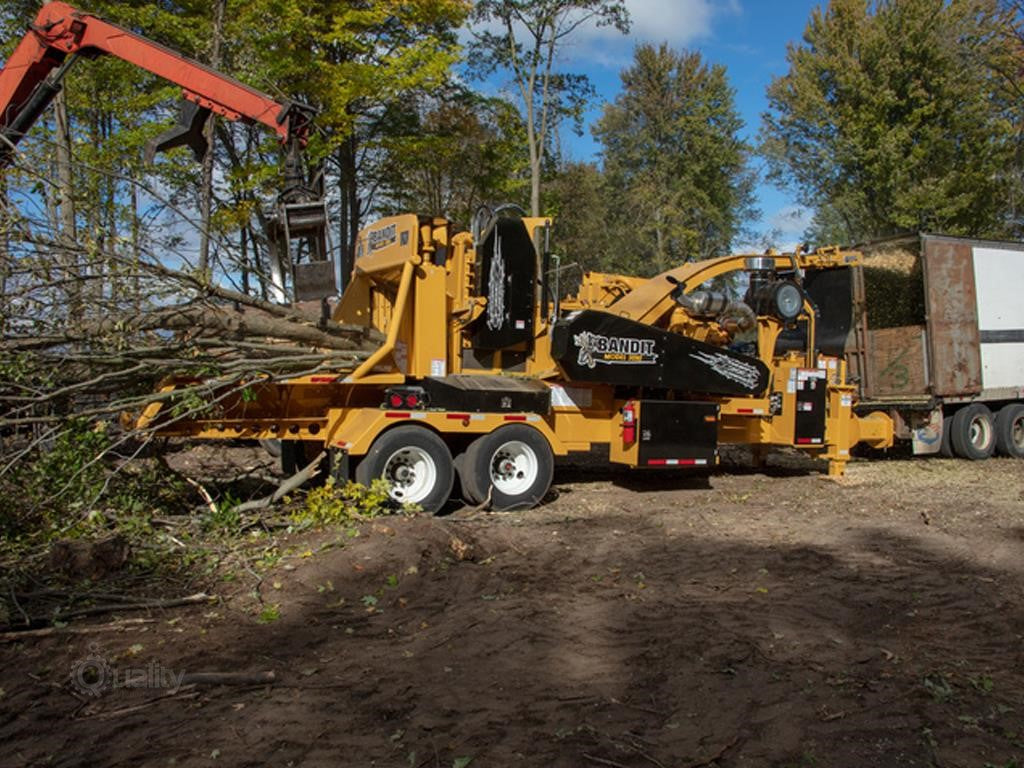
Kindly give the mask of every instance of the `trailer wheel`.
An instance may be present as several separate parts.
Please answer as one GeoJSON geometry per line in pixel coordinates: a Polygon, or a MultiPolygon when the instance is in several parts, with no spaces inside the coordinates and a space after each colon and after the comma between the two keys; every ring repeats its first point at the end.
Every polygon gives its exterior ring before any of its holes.
{"type": "Polygon", "coordinates": [[[451,454],[445,443],[437,434],[423,427],[408,425],[388,430],[376,438],[367,454],[358,465],[355,473],[357,482],[368,486],[374,479],[383,478],[391,485],[391,498],[398,503],[415,503],[431,514],[439,511],[449,498],[454,480],[454,469],[451,454]]]}
{"type": "Polygon", "coordinates": [[[950,438],[955,455],[970,460],[982,460],[991,456],[995,448],[995,430],[991,411],[982,403],[974,403],[961,408],[952,417],[950,438]]]}
{"type": "Polygon", "coordinates": [[[1024,458],[1024,405],[1017,403],[1012,403],[1005,406],[997,412],[995,429],[996,439],[996,450],[1001,455],[1016,458],[1024,458]]]}
{"type": "Polygon", "coordinates": [[[492,508],[501,510],[528,509],[537,505],[549,490],[553,474],[554,462],[552,450],[546,438],[535,429],[522,425],[506,425],[475,440],[468,448],[461,462],[461,478],[464,492],[475,503],[482,503],[490,496],[492,508]]]}

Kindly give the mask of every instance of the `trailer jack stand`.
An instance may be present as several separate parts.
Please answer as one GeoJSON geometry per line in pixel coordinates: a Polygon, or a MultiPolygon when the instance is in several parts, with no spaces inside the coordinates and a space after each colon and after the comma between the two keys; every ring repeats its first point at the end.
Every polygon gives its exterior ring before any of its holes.
{"type": "Polygon", "coordinates": [[[845,467],[848,462],[844,459],[841,460],[829,458],[828,461],[827,475],[831,477],[839,477],[845,475],[845,467]]]}

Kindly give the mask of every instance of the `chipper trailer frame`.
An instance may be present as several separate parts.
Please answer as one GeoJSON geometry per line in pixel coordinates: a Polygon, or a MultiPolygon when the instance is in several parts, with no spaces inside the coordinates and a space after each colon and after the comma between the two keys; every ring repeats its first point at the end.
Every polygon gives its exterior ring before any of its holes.
{"type": "Polygon", "coordinates": [[[808,253],[740,255],[684,264],[650,279],[588,272],[575,296],[559,299],[557,259],[548,252],[549,219],[492,216],[472,233],[456,233],[447,219],[404,215],[380,220],[359,233],[353,276],[331,320],[384,335],[383,343],[357,366],[282,381],[254,380],[242,391],[215,391],[215,405],[191,418],[172,418],[173,389],[199,383],[186,377],[164,382],[171,397],[149,407],[138,424],[160,434],[215,439],[279,439],[287,457],[328,448],[335,472],[364,482],[385,477],[395,499],[436,511],[447,501],[458,476],[465,499],[499,508],[528,508],[540,502],[550,488],[554,457],[607,445],[610,462],[638,468],[711,467],[718,462],[720,445],[789,446],[827,461],[829,474],[841,474],[858,442],[879,448],[892,444],[892,422],[885,414],[854,415],[855,393],[842,358],[818,354],[816,340],[817,309],[802,286],[807,278],[824,271],[848,269],[859,262],[858,253],[829,249],[808,253]],[[748,285],[744,300],[731,299],[709,286],[739,275],[748,285]]]}

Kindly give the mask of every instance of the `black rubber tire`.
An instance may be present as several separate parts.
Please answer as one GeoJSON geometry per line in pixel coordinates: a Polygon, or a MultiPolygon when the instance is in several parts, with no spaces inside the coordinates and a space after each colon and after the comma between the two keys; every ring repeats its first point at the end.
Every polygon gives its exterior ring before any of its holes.
{"type": "Polygon", "coordinates": [[[456,473],[456,478],[459,484],[461,497],[465,502],[473,504],[478,504],[483,500],[473,498],[467,488],[465,480],[465,458],[466,454],[464,450],[453,457],[453,463],[456,473]]]}
{"type": "Polygon", "coordinates": [[[1015,458],[1024,458],[1024,404],[1012,403],[1006,405],[997,412],[995,426],[996,451],[1000,455],[1015,458]]]}
{"type": "Polygon", "coordinates": [[[951,444],[952,423],[953,413],[946,412],[944,414],[942,432],[939,453],[942,457],[950,459],[956,458],[951,444]]]}
{"type": "MultiPolygon", "coordinates": [[[[388,462],[398,452],[408,448],[417,449],[425,454],[433,461],[436,477],[433,485],[422,498],[412,500],[425,511],[432,514],[441,510],[450,496],[454,482],[455,472],[452,458],[449,448],[437,434],[424,427],[413,425],[403,425],[384,432],[375,439],[366,455],[359,463],[355,471],[356,482],[368,486],[374,479],[385,477],[388,462]]],[[[398,503],[405,501],[401,496],[393,494],[392,498],[398,503]]]]}
{"type": "Polygon", "coordinates": [[[491,507],[498,510],[529,509],[540,503],[550,488],[554,469],[554,457],[547,439],[539,432],[531,427],[520,424],[513,424],[504,426],[475,440],[467,449],[461,463],[461,477],[463,490],[471,502],[481,504],[490,496],[491,507]],[[504,493],[494,486],[491,477],[492,466],[502,447],[513,442],[519,442],[531,449],[537,462],[535,479],[527,488],[516,494],[504,493]]]}
{"type": "Polygon", "coordinates": [[[983,460],[991,456],[995,449],[995,425],[991,411],[982,403],[974,403],[957,410],[952,419],[950,439],[954,453],[961,458],[972,460],[983,460]]]}

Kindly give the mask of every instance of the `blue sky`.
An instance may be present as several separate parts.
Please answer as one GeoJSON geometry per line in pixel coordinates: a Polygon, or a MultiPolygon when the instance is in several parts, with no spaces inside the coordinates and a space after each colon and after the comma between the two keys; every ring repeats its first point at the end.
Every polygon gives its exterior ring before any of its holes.
{"type": "MultiPolygon", "coordinates": [[[[600,102],[614,99],[620,88],[619,72],[630,63],[634,46],[639,42],[667,42],[674,47],[700,51],[708,61],[725,65],[736,94],[737,107],[746,125],[745,134],[751,141],[756,137],[762,113],[767,107],[765,90],[772,77],[786,72],[786,47],[789,42],[800,40],[812,9],[825,3],[813,0],[626,0],[634,26],[628,37],[608,29],[581,29],[566,51],[561,65],[567,70],[585,72],[591,79],[599,94],[598,102],[588,113],[584,136],[577,138],[567,129],[563,135],[563,148],[576,160],[594,159],[599,148],[589,133],[589,126],[600,114],[600,102]]],[[[778,245],[786,247],[798,242],[808,222],[809,214],[796,205],[791,195],[762,180],[757,189],[757,206],[761,211],[761,220],[749,222],[756,231],[780,230],[778,245]]],[[[755,159],[756,167],[762,171],[760,161],[755,159]]]]}

